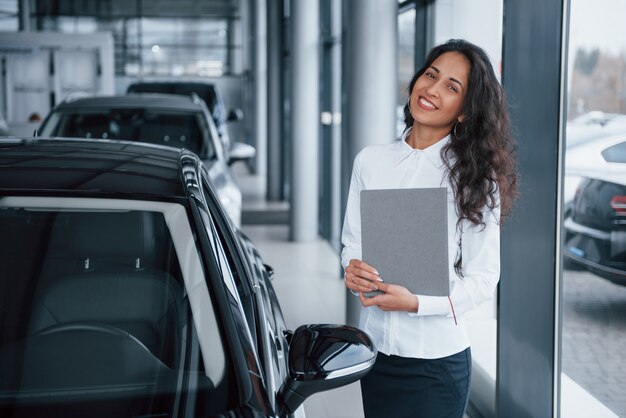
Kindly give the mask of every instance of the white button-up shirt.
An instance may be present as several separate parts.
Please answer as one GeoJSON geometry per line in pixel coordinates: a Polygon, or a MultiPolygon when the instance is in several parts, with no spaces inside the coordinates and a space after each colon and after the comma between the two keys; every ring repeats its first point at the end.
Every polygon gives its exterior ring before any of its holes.
{"type": "Polygon", "coordinates": [[[446,174],[446,168],[440,154],[443,147],[449,140],[449,136],[423,150],[415,149],[406,143],[407,133],[402,139],[391,144],[368,146],[355,157],[342,235],[342,264],[345,270],[351,259],[361,259],[360,191],[370,189],[423,188],[442,187],[448,188],[448,251],[451,298],[417,295],[420,304],[417,313],[395,311],[386,312],[377,307],[361,308],[360,327],[371,336],[379,351],[389,355],[429,359],[445,357],[459,352],[469,347],[469,339],[463,323],[463,314],[493,297],[500,276],[500,260],[499,207],[484,210],[484,227],[472,225],[469,221],[464,221],[460,231],[457,225],[458,217],[452,189],[446,174]],[[454,266],[459,251],[462,251],[462,278],[457,275],[454,266]],[[453,309],[458,323],[453,318],[453,309]]]}

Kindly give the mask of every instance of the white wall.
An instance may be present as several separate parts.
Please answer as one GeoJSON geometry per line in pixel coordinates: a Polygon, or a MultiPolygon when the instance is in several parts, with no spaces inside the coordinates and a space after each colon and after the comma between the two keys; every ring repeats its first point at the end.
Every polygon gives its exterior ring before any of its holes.
{"type": "Polygon", "coordinates": [[[503,16],[503,0],[437,0],[434,5],[434,15],[435,19],[434,32],[434,43],[437,45],[453,38],[461,38],[471,42],[481,47],[488,53],[499,80],[501,75],[503,16]]]}

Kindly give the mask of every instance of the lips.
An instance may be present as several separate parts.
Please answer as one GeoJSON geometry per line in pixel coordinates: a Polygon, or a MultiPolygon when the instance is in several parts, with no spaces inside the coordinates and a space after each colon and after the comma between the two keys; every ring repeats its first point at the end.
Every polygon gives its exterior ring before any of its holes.
{"type": "Polygon", "coordinates": [[[437,108],[433,103],[421,96],[420,96],[418,100],[418,106],[423,109],[426,110],[433,111],[431,110],[436,110],[437,108]]]}

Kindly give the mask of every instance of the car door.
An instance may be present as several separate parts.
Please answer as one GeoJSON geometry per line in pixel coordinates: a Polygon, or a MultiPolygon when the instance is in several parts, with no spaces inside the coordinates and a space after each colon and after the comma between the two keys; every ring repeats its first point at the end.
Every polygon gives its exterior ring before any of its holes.
{"type": "MultiPolygon", "coordinates": [[[[286,325],[270,280],[270,274],[262,261],[258,252],[250,241],[244,235],[234,228],[215,199],[206,183],[204,186],[207,202],[216,222],[216,227],[224,248],[228,249],[236,279],[242,282],[241,286],[253,289],[250,306],[253,306],[253,311],[248,315],[251,332],[255,337],[263,375],[273,409],[277,410],[277,397],[279,389],[288,374],[288,345],[286,325]]],[[[245,307],[246,302],[242,301],[245,307]]]]}

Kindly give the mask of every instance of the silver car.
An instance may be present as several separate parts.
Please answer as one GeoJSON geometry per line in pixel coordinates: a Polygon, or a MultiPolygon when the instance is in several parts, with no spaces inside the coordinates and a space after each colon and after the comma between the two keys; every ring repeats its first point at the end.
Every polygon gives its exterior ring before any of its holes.
{"type": "Polygon", "coordinates": [[[255,151],[253,147],[240,143],[234,144],[230,150],[225,150],[220,140],[213,120],[203,100],[195,95],[186,96],[162,94],[135,94],[137,95],[117,96],[89,97],[64,102],[54,108],[44,121],[40,130],[40,135],[46,137],[70,137],[104,139],[119,139],[144,142],[187,149],[192,151],[201,157],[208,169],[210,180],[224,208],[237,226],[241,226],[241,193],[228,166],[234,162],[254,157],[255,151]]]}

